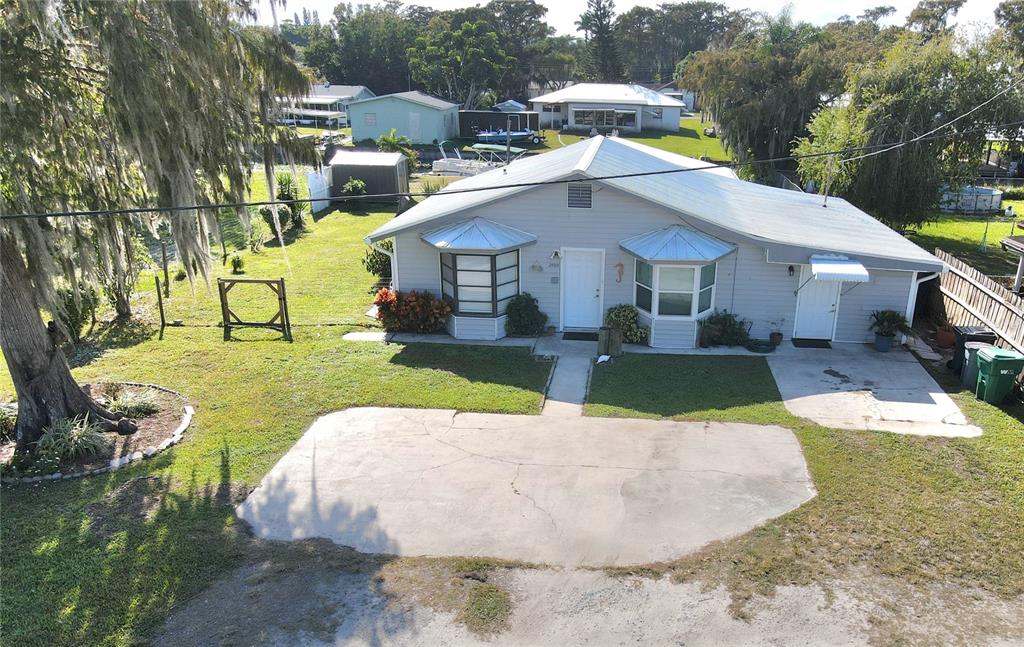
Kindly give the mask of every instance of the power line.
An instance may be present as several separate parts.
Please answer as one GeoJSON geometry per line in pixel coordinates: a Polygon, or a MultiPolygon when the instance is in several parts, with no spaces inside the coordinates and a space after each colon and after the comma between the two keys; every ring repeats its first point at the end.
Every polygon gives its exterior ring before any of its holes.
{"type": "MultiPolygon", "coordinates": [[[[449,195],[515,188],[521,188],[607,180],[675,174],[723,168],[737,168],[788,161],[794,161],[883,149],[877,152],[883,153],[911,143],[917,143],[1024,125],[1024,121],[1017,121],[948,134],[926,134],[903,142],[879,144],[812,153],[721,164],[710,163],[704,166],[648,171],[571,179],[546,180],[459,189],[445,189],[442,194],[449,195]]],[[[303,198],[288,200],[251,201],[166,207],[138,207],[113,209],[48,212],[32,214],[0,214],[0,220],[35,219],[136,215],[151,213],[172,213],[213,209],[230,209],[279,205],[283,206],[316,202],[372,201],[378,199],[428,197],[438,192],[411,191],[347,196],[336,196],[325,198],[303,198]]],[[[856,157],[841,161],[850,161],[861,158],[856,157]]],[[[942,128],[952,122],[947,123],[935,130],[942,128]]]]}

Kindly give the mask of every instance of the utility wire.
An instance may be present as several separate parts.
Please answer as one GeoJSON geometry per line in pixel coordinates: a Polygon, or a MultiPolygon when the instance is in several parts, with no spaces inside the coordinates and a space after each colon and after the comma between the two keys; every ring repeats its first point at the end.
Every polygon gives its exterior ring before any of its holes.
{"type": "MultiPolygon", "coordinates": [[[[433,195],[449,195],[506,189],[554,185],[674,174],[726,168],[737,168],[788,161],[795,161],[881,149],[876,154],[883,153],[911,143],[917,143],[1024,125],[1024,121],[1017,121],[948,134],[925,134],[903,142],[879,144],[799,155],[794,155],[722,164],[710,163],[700,166],[569,179],[543,180],[482,187],[445,189],[441,192],[428,192],[418,191],[368,194],[353,196],[333,196],[325,198],[304,198],[289,200],[267,200],[166,207],[140,207],[113,209],[49,212],[30,214],[0,214],[0,220],[33,219],[135,215],[150,213],[169,213],[210,209],[225,209],[279,205],[303,204],[321,201],[335,202],[354,201],[372,201],[376,199],[426,197],[433,195]]],[[[948,122],[935,130],[939,130],[953,122],[948,122]]],[[[841,162],[856,160],[860,158],[849,158],[841,162]]]]}

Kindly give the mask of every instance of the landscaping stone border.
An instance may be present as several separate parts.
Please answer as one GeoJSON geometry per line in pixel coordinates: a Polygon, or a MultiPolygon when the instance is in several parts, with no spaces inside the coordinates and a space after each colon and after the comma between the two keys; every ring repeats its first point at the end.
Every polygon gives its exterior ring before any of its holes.
{"type": "Polygon", "coordinates": [[[184,433],[190,425],[195,411],[184,396],[174,390],[154,384],[130,382],[113,382],[122,385],[155,389],[175,396],[183,401],[183,415],[180,422],[171,435],[156,446],[151,446],[126,456],[112,458],[107,466],[66,474],[59,472],[46,475],[19,477],[4,476],[0,481],[5,484],[19,484],[47,481],[69,480],[98,475],[117,470],[131,463],[148,459],[181,441],[184,433]]]}

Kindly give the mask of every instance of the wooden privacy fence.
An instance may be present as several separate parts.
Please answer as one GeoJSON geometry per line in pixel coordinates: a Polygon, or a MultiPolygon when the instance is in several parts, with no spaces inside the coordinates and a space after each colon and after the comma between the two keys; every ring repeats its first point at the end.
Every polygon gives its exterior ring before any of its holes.
{"type": "Polygon", "coordinates": [[[999,336],[999,346],[1024,353],[1024,299],[1014,294],[965,262],[937,248],[934,254],[949,266],[950,271],[939,276],[939,286],[948,322],[952,325],[984,325],[999,336]]]}

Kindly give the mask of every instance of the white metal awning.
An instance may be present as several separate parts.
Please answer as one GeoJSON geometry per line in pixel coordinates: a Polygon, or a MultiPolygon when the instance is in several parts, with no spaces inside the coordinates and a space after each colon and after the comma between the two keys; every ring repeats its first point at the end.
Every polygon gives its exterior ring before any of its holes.
{"type": "Polygon", "coordinates": [[[421,239],[438,249],[453,252],[468,252],[501,253],[537,242],[537,236],[524,231],[483,218],[478,217],[467,221],[447,226],[422,234],[421,239]]]}
{"type": "Polygon", "coordinates": [[[735,246],[703,233],[678,225],[671,226],[641,234],[620,241],[620,247],[631,254],[643,260],[654,263],[677,262],[693,262],[708,263],[713,262],[735,250],[735,246]]]}
{"type": "Polygon", "coordinates": [[[843,256],[821,255],[812,255],[810,258],[812,278],[819,281],[832,281],[856,283],[869,282],[869,274],[866,268],[859,262],[843,256]]]}

